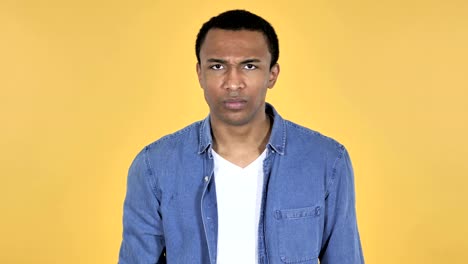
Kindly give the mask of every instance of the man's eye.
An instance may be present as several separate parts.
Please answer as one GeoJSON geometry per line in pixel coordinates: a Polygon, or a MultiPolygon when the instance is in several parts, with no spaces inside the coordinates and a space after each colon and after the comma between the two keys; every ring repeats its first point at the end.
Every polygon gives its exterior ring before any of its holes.
{"type": "Polygon", "coordinates": [[[220,70],[224,68],[223,65],[219,64],[216,64],[209,67],[212,69],[215,70],[220,70]]]}
{"type": "Polygon", "coordinates": [[[243,67],[248,70],[252,70],[257,68],[255,65],[251,64],[247,64],[243,67]]]}

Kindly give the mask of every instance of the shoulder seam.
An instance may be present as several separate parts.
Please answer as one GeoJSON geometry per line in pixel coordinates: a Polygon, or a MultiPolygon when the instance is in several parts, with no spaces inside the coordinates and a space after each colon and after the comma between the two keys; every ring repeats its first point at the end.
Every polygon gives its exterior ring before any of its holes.
{"type": "Polygon", "coordinates": [[[144,152],[144,157],[145,163],[147,167],[147,173],[144,175],[147,175],[146,179],[151,188],[152,193],[160,200],[160,196],[161,192],[159,188],[159,184],[157,175],[155,175],[155,172],[151,165],[151,164],[148,153],[150,148],[150,145],[145,147],[144,152]]]}
{"type": "Polygon", "coordinates": [[[335,183],[336,177],[337,176],[338,164],[344,159],[342,159],[346,151],[346,148],[342,145],[340,143],[339,151],[338,155],[334,161],[333,165],[332,166],[332,172],[330,178],[330,183],[327,185],[329,185],[326,191],[328,196],[330,190],[335,183]]]}

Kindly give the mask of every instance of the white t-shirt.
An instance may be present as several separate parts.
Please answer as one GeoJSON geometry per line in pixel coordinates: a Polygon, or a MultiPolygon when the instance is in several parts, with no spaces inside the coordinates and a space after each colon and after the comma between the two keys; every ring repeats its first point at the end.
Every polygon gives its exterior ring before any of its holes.
{"type": "Polygon", "coordinates": [[[257,263],[258,257],[258,230],[263,184],[263,162],[266,156],[266,149],[258,158],[246,167],[242,168],[226,160],[214,151],[212,151],[214,160],[214,173],[216,190],[218,214],[218,233],[217,264],[242,263],[257,263]]]}

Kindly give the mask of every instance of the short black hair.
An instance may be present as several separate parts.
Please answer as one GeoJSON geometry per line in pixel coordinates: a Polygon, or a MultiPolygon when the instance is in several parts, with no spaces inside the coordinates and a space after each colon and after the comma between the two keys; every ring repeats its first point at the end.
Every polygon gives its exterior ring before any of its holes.
{"type": "Polygon", "coordinates": [[[211,19],[203,24],[197,36],[195,48],[198,63],[200,63],[200,51],[203,43],[209,30],[214,28],[219,29],[236,31],[241,30],[260,31],[266,38],[271,58],[270,68],[277,63],[279,56],[279,47],[278,38],[274,29],[268,21],[257,15],[245,10],[230,10],[211,18],[211,19]]]}

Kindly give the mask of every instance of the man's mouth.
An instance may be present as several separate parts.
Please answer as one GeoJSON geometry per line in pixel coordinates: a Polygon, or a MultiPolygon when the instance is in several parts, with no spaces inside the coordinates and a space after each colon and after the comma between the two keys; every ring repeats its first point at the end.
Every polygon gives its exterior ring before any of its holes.
{"type": "Polygon", "coordinates": [[[239,110],[245,107],[247,101],[243,99],[227,99],[229,100],[225,100],[224,103],[225,107],[231,110],[239,110]]]}

